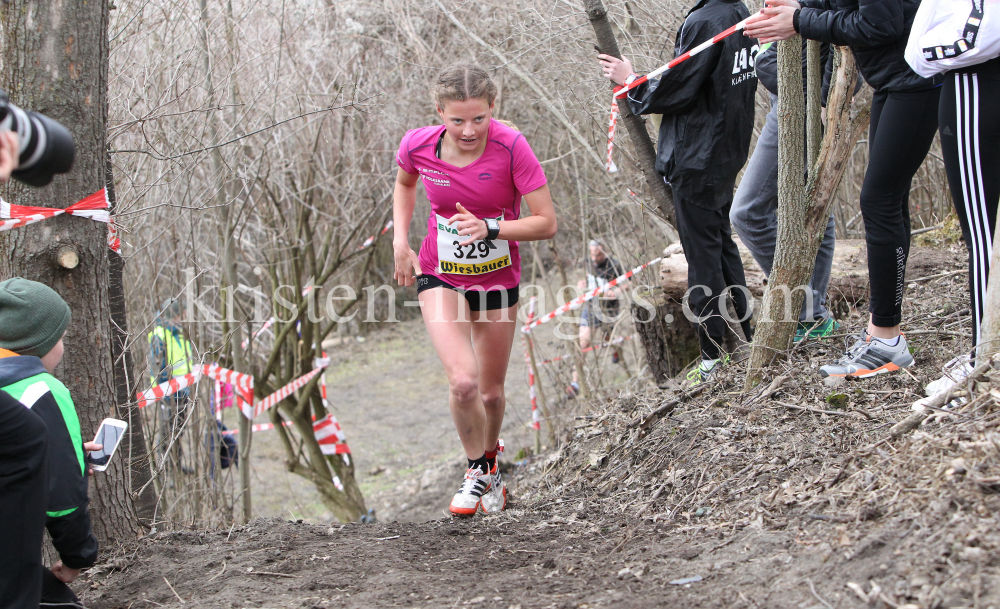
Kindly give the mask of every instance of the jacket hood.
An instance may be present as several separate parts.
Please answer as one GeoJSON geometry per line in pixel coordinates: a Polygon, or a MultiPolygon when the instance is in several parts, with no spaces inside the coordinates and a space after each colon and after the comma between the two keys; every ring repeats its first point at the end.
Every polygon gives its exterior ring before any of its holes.
{"type": "Polygon", "coordinates": [[[32,356],[19,356],[13,357],[0,358],[0,389],[36,375],[47,372],[42,363],[40,358],[32,356]]]}

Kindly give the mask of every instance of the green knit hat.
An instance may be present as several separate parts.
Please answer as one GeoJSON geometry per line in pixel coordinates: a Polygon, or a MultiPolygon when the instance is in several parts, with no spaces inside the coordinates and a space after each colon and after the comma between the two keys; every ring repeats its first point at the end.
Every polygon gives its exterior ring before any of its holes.
{"type": "Polygon", "coordinates": [[[61,339],[70,322],[71,316],[70,308],[54,290],[44,284],[17,277],[0,282],[0,347],[24,355],[41,357],[47,354],[61,339]]]}

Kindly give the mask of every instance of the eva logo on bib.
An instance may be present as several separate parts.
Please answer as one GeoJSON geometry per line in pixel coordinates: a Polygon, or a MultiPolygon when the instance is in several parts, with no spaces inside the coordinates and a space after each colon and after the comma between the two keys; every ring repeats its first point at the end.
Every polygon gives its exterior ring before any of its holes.
{"type": "MultiPolygon", "coordinates": [[[[448,225],[448,219],[435,213],[439,265],[438,272],[444,274],[467,275],[479,275],[511,266],[511,261],[509,243],[505,240],[495,239],[493,243],[495,247],[491,249],[482,239],[465,246],[460,245],[468,236],[459,236],[457,227],[448,225]]],[[[497,220],[504,220],[501,215],[497,220]]]]}

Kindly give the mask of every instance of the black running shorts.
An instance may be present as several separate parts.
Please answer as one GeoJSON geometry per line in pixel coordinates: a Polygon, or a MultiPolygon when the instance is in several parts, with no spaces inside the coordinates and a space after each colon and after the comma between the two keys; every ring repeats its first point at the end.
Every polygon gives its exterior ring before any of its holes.
{"type": "Polygon", "coordinates": [[[519,286],[508,289],[492,290],[487,291],[477,290],[467,290],[453,286],[432,275],[422,275],[417,277],[417,289],[418,293],[435,288],[444,288],[456,291],[465,296],[471,311],[493,310],[507,308],[517,304],[519,296],[519,286]]]}

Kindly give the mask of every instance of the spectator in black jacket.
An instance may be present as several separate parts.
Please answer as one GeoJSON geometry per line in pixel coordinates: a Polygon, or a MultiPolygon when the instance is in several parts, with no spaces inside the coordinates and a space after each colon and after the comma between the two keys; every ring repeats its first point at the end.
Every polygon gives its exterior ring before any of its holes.
{"type": "Polygon", "coordinates": [[[47,479],[48,457],[48,437],[45,424],[39,416],[5,392],[0,391],[0,517],[3,521],[0,530],[0,605],[3,609],[38,609],[41,594],[42,578],[42,558],[41,554],[48,496],[47,479]]]}
{"type": "MultiPolygon", "coordinates": [[[[758,45],[742,36],[730,36],[629,93],[629,104],[635,114],[664,114],[659,131],[656,168],[672,188],[678,230],[689,266],[689,307],[699,324],[702,360],[690,378],[695,384],[708,378],[720,360],[727,326],[719,311],[723,293],[729,290],[746,339],[751,339],[750,314],[744,271],[737,247],[732,239],[729,217],[736,177],[746,161],[754,124],[754,99],[757,81],[753,68],[758,45]]],[[[701,0],[688,14],[675,40],[675,55],[679,55],[748,17],[750,12],[740,0],[701,0]]],[[[635,79],[630,61],[603,54],[598,56],[605,76],[619,85],[635,79]]]]}
{"type": "Polygon", "coordinates": [[[908,199],[911,180],[925,157],[937,128],[940,78],[926,79],[913,72],[905,62],[903,53],[919,0],[776,0],[766,0],[768,6],[746,26],[746,35],[756,37],[763,43],[787,39],[799,33],[805,38],[851,47],[863,78],[874,88],[869,133],[869,162],[861,192],[860,205],[865,225],[870,282],[870,320],[856,342],[839,361],[821,367],[822,376],[852,376],[861,378],[909,367],[913,362],[905,337],[900,332],[902,299],[910,236],[908,199]]]}

